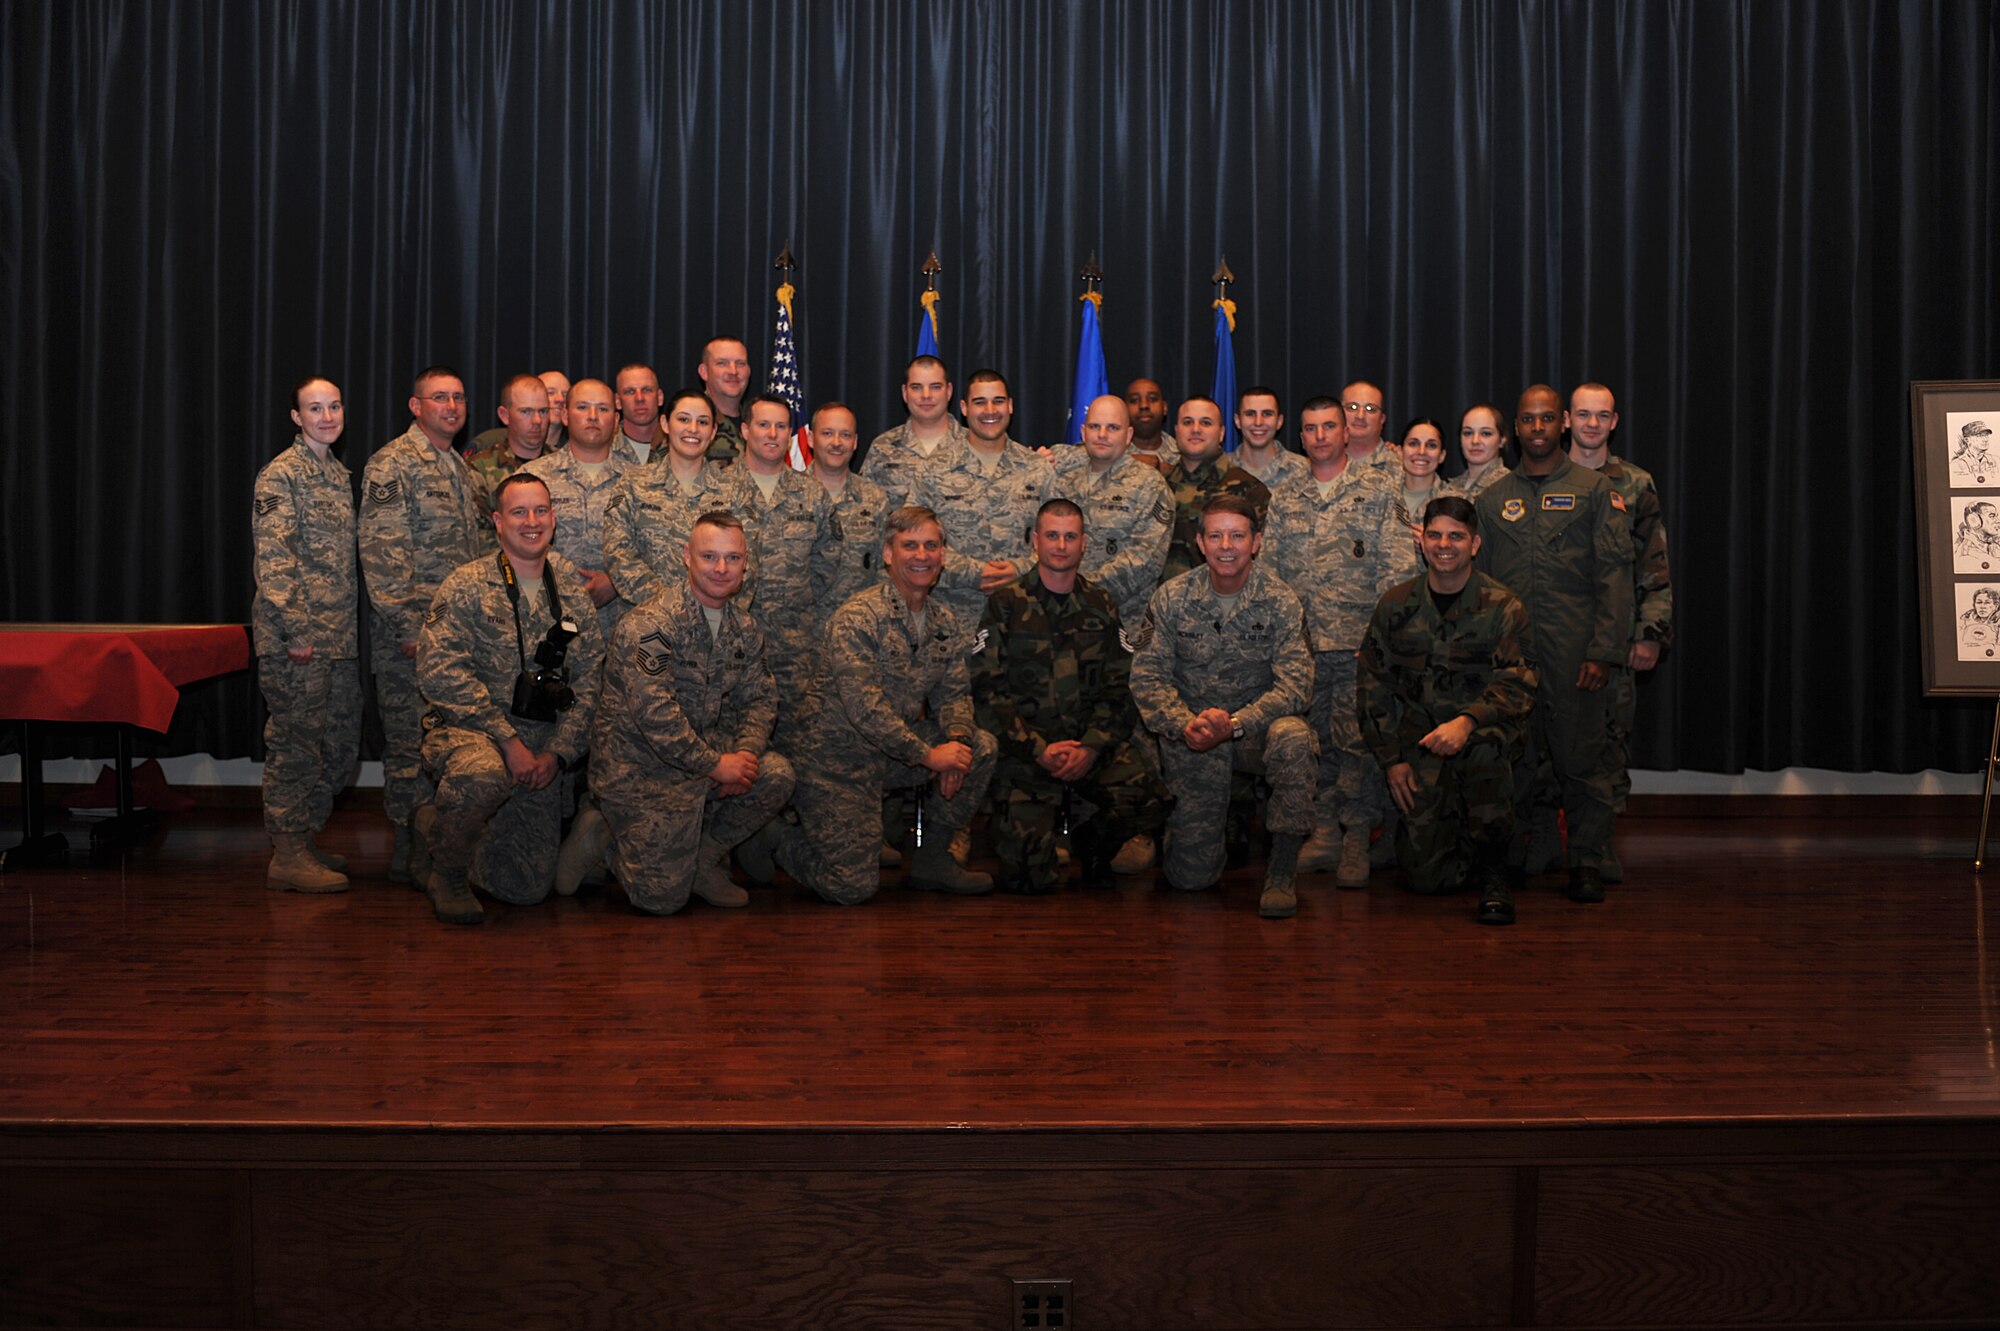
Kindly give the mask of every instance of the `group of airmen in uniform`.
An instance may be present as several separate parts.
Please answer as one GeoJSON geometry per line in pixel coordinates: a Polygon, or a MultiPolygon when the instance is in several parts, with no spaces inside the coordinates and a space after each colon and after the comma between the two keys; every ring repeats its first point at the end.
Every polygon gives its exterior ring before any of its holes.
{"type": "Polygon", "coordinates": [[[359,756],[359,590],[368,590],[370,663],[384,734],[384,807],[395,833],[389,878],[421,888],[442,922],[481,921],[479,895],[522,905],[613,878],[639,911],[742,905],[780,870],[833,903],[865,902],[909,848],[905,885],[956,894],[1040,893],[1153,868],[1176,890],[1212,888],[1258,821],[1269,839],[1259,913],[1291,917],[1300,873],[1328,871],[1347,889],[1393,859],[1413,892],[1475,891],[1479,921],[1510,924],[1525,875],[1561,866],[1566,821],[1569,898],[1596,902],[1623,873],[1612,850],[1636,691],[1671,636],[1671,592],[1658,494],[1648,473],[1608,452],[1616,405],[1603,385],[1526,390],[1511,421],[1519,465],[1498,458],[1509,421],[1485,403],[1464,414],[1462,476],[1439,481],[1442,432],[1426,419],[1387,439],[1381,390],[1363,381],[1301,405],[1298,452],[1284,447],[1278,394],[1253,385],[1230,406],[1242,445],[1226,454],[1224,405],[1193,396],[1174,413],[1152,379],[1090,403],[1078,447],[1032,449],[1010,438],[1012,395],[998,372],[976,371],[958,395],[942,360],[920,355],[905,368],[906,422],[875,437],[858,467],[855,413],[834,401],[811,413],[810,460],[796,467],[788,404],[750,393],[747,349],[727,336],[705,346],[694,387],[666,395],[650,366],[624,365],[610,381],[520,374],[502,386],[496,428],[457,452],[468,409],[462,377],[442,366],[415,376],[409,429],[367,460],[357,514],[349,472],[332,451],[345,426],[339,387],[315,377],[295,389],[296,440],[256,478],[254,638],[268,714],[264,790],[273,889],[344,891],[345,864],[315,841],[359,756]],[[983,810],[998,876],[967,868],[969,829],[983,810]]]}

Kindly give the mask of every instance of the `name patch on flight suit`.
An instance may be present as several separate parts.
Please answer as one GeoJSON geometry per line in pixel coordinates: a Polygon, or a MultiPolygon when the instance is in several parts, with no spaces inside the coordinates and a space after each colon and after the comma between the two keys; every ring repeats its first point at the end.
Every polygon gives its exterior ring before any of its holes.
{"type": "Polygon", "coordinates": [[[1504,502],[1501,509],[1501,517],[1508,522],[1516,522],[1522,519],[1525,515],[1526,510],[1524,501],[1518,498],[1511,498],[1504,502]]]}
{"type": "Polygon", "coordinates": [[[1570,511],[1576,508],[1577,496],[1573,494],[1548,494],[1541,497],[1541,507],[1542,511],[1570,511]]]}

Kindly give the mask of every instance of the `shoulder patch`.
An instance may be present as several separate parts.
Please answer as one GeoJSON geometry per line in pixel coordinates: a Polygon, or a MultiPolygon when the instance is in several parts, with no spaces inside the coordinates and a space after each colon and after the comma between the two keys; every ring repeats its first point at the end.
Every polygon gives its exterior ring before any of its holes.
{"type": "Polygon", "coordinates": [[[1171,526],[1175,516],[1175,506],[1169,498],[1164,497],[1157,500],[1151,512],[1152,519],[1161,526],[1171,526]]]}
{"type": "Polygon", "coordinates": [[[370,503],[377,505],[391,504],[400,498],[402,491],[400,476],[387,482],[370,481],[367,486],[367,498],[370,503]]]}
{"type": "Polygon", "coordinates": [[[277,509],[282,501],[279,495],[265,495],[256,498],[254,506],[256,515],[260,517],[266,516],[277,509]]]}
{"type": "Polygon", "coordinates": [[[1151,642],[1155,629],[1153,616],[1149,613],[1136,631],[1128,636],[1122,626],[1120,631],[1121,639],[1127,646],[1128,650],[1135,653],[1145,648],[1151,642]]]}
{"type": "Polygon", "coordinates": [[[1546,511],[1570,511],[1575,509],[1577,504],[1577,496],[1572,493],[1563,493],[1559,494],[1544,494],[1541,499],[1541,510],[1546,511]]]}
{"type": "Polygon", "coordinates": [[[446,616],[446,605],[442,598],[436,598],[426,612],[423,623],[427,626],[433,625],[441,621],[446,616]]]}
{"type": "Polygon", "coordinates": [[[657,676],[663,673],[670,667],[672,656],[671,646],[663,634],[657,630],[639,640],[635,662],[647,676],[657,676]]]}
{"type": "Polygon", "coordinates": [[[1118,639],[1121,649],[1129,654],[1135,651],[1135,647],[1131,637],[1121,624],[1118,630],[1118,639]]]}
{"type": "Polygon", "coordinates": [[[1623,497],[1614,489],[1610,496],[1610,501],[1613,507],[1622,512],[1627,511],[1627,506],[1623,497]]]}
{"type": "Polygon", "coordinates": [[[1519,498],[1510,498],[1505,501],[1501,507],[1501,517],[1507,522],[1519,522],[1525,515],[1526,509],[1524,501],[1519,498]]]}
{"type": "Polygon", "coordinates": [[[982,627],[977,631],[966,655],[976,655],[983,651],[989,640],[990,632],[987,628],[982,627]]]}

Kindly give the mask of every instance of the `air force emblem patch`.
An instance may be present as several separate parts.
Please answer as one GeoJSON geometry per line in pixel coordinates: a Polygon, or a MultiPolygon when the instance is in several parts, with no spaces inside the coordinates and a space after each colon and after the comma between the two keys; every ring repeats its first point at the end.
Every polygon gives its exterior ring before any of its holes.
{"type": "Polygon", "coordinates": [[[1505,501],[1501,508],[1501,517],[1507,522],[1518,522],[1525,516],[1526,508],[1524,501],[1519,498],[1510,498],[1505,501]]]}

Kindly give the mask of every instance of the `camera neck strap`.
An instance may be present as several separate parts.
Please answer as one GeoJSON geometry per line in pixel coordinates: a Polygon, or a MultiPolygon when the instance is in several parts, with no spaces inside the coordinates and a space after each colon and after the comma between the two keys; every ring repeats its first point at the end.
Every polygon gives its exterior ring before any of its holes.
{"type": "MultiPolygon", "coordinates": [[[[513,613],[517,638],[517,653],[522,671],[527,669],[524,632],[521,617],[520,603],[521,595],[516,574],[511,562],[503,551],[496,557],[513,613]]],[[[542,582],[552,620],[559,625],[562,621],[562,609],[552,568],[545,556],[543,561],[542,582]]]]}

